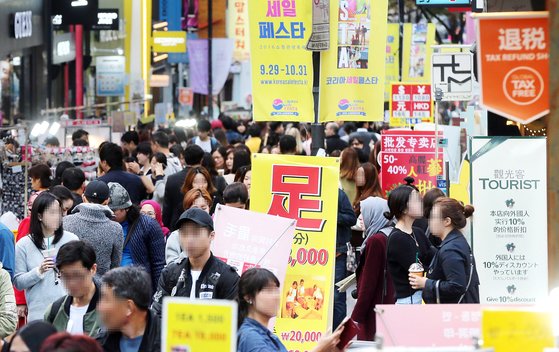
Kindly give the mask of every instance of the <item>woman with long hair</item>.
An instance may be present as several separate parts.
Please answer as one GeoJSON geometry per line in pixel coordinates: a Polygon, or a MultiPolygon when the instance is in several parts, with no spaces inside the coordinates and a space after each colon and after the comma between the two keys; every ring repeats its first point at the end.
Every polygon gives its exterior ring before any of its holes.
{"type": "MultiPolygon", "coordinates": [[[[207,191],[212,197],[212,203],[217,204],[220,198],[215,187],[211,176],[207,169],[203,167],[194,167],[189,170],[187,174],[181,190],[182,194],[186,194],[192,189],[202,189],[207,191]]],[[[213,214],[213,208],[211,212],[213,214]]]]}
{"type": "Polygon", "coordinates": [[[357,188],[362,187],[365,182],[364,171],[360,166],[357,152],[354,148],[348,147],[342,151],[341,155],[340,170],[340,179],[341,187],[352,204],[357,200],[357,188]]]}
{"type": "MultiPolygon", "coordinates": [[[[226,168],[225,160],[227,159],[228,149],[223,146],[219,146],[212,154],[212,156],[214,160],[216,170],[221,173],[221,175],[225,174],[226,168]]],[[[232,168],[232,164],[231,162],[231,166],[232,168]]]]}
{"type": "Polygon", "coordinates": [[[65,295],[65,291],[54,270],[55,266],[54,259],[59,248],[66,243],[75,240],[80,240],[74,234],[64,231],[62,225],[62,206],[60,200],[50,192],[42,192],[34,202],[31,213],[30,226],[30,234],[21,239],[16,245],[16,254],[14,284],[18,290],[24,290],[27,302],[29,321],[43,319],[43,314],[50,303],[65,295]]]}
{"type": "Polygon", "coordinates": [[[387,266],[393,281],[396,294],[397,304],[421,304],[421,290],[410,287],[408,275],[413,264],[419,276],[421,267],[425,270],[431,263],[435,250],[421,230],[413,226],[414,221],[421,217],[423,213],[421,196],[416,188],[412,186],[413,179],[406,178],[407,184],[399,186],[390,193],[388,201],[389,212],[385,213],[385,217],[389,220],[395,219],[396,224],[388,240],[387,251],[387,266]]]}
{"type": "Polygon", "coordinates": [[[353,203],[353,207],[356,214],[358,217],[360,214],[360,203],[364,200],[370,197],[376,197],[383,198],[383,194],[378,175],[376,169],[373,164],[368,162],[369,163],[363,163],[361,167],[363,170],[365,183],[361,186],[357,187],[357,195],[356,199],[353,203]]]}
{"type": "MultiPolygon", "coordinates": [[[[209,214],[212,207],[212,196],[204,189],[194,188],[187,192],[184,197],[183,206],[184,210],[187,210],[191,208],[200,208],[209,214]]],[[[168,264],[175,261],[180,258],[183,251],[180,244],[179,231],[177,230],[170,234],[167,240],[165,252],[166,263],[168,264]]]]}
{"type": "MultiPolygon", "coordinates": [[[[280,283],[276,276],[267,269],[259,268],[253,268],[248,270],[241,276],[238,289],[239,315],[239,323],[237,352],[268,351],[274,351],[287,352],[287,350],[278,337],[267,328],[271,319],[276,316],[281,299],[280,288],[280,283]]],[[[312,352],[335,351],[343,329],[343,327],[321,339],[316,347],[311,350],[312,352]]]]}
{"type": "Polygon", "coordinates": [[[29,169],[28,174],[31,180],[31,188],[33,192],[30,197],[28,203],[28,210],[31,211],[32,205],[35,199],[43,192],[48,190],[52,186],[53,180],[52,172],[49,166],[45,164],[36,164],[29,169]]]}
{"type": "Polygon", "coordinates": [[[442,242],[429,268],[427,277],[420,277],[409,274],[409,281],[412,288],[423,290],[423,300],[427,303],[439,303],[443,304],[460,303],[474,303],[479,304],[479,279],[471,249],[461,230],[467,225],[467,220],[474,212],[474,208],[469,205],[464,206],[455,199],[447,198],[440,198],[435,201],[429,221],[429,227],[433,235],[440,238],[442,242]]]}

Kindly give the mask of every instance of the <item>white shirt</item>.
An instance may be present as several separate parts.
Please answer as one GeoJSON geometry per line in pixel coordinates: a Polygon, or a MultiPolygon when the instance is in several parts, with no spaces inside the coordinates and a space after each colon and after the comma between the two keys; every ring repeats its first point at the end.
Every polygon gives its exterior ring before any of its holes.
{"type": "Polygon", "coordinates": [[[191,270],[192,281],[192,285],[190,295],[190,299],[196,299],[195,293],[196,289],[196,283],[198,280],[201,274],[201,271],[193,271],[191,270]]]}
{"type": "Polygon", "coordinates": [[[316,299],[323,299],[323,296],[321,291],[317,287],[317,289],[313,294],[313,298],[316,299]]]}
{"type": "Polygon", "coordinates": [[[289,290],[289,294],[287,298],[287,302],[294,302],[296,297],[297,291],[297,290],[291,287],[289,290]]]}
{"type": "Polygon", "coordinates": [[[88,309],[88,305],[81,307],[76,307],[72,305],[70,307],[70,315],[66,330],[68,332],[75,335],[84,333],[83,328],[83,323],[84,317],[88,309]]]}
{"type": "Polygon", "coordinates": [[[211,138],[207,138],[209,139],[207,141],[203,141],[199,138],[201,137],[196,137],[195,142],[195,144],[199,146],[206,152],[211,154],[212,152],[211,142],[211,138]]]}

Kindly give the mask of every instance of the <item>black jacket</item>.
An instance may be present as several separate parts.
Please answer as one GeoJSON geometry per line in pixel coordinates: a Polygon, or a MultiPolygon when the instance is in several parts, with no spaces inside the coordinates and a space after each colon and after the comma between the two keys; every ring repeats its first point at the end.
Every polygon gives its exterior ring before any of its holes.
{"type": "MultiPolygon", "coordinates": [[[[237,298],[239,278],[236,270],[211,254],[210,258],[205,265],[196,284],[196,298],[207,299],[225,299],[234,300],[237,298]]],[[[190,297],[192,285],[192,280],[190,264],[188,258],[182,258],[175,262],[169,264],[163,271],[159,280],[157,291],[154,295],[151,309],[160,317],[162,313],[162,305],[163,297],[167,296],[190,297]]]]}
{"type": "Polygon", "coordinates": [[[437,303],[436,286],[438,281],[439,289],[440,303],[458,303],[461,296],[465,293],[461,303],[479,303],[479,279],[475,264],[475,260],[471,252],[470,247],[462,233],[457,230],[450,232],[441,245],[432,262],[428,272],[426,286],[423,291],[423,298],[426,303],[437,303]],[[470,276],[471,272],[471,280],[469,288],[466,290],[470,276]]]}
{"type": "Polygon", "coordinates": [[[342,140],[341,139],[338,135],[332,135],[334,136],[330,136],[326,137],[326,151],[329,156],[333,151],[337,150],[341,151],[347,147],[348,147],[348,143],[342,140]]]}
{"type": "MultiPolygon", "coordinates": [[[[146,352],[161,352],[161,338],[160,319],[158,319],[152,311],[148,311],[146,329],[143,336],[139,351],[146,352]]],[[[104,352],[120,352],[120,340],[122,336],[122,332],[110,331],[104,331],[95,338],[103,348],[104,352]]]]}
{"type": "Polygon", "coordinates": [[[347,253],[347,243],[351,241],[352,232],[351,227],[357,222],[357,218],[354,211],[351,203],[346,195],[343,190],[339,189],[338,202],[338,221],[337,225],[336,248],[336,253],[347,253]]]}
{"type": "Polygon", "coordinates": [[[165,186],[165,191],[163,209],[163,224],[172,231],[176,230],[175,224],[184,210],[183,207],[183,203],[184,195],[181,190],[190,167],[187,166],[186,168],[168,177],[165,186]]]}

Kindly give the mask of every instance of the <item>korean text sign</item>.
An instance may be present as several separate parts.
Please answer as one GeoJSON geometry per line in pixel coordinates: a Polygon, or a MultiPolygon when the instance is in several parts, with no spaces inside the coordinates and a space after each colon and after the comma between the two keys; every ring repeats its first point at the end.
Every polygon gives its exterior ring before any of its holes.
{"type": "Polygon", "coordinates": [[[430,84],[393,83],[391,86],[390,107],[390,125],[394,127],[397,126],[408,126],[423,122],[432,122],[433,118],[433,108],[432,89],[430,84]]]}
{"type": "Polygon", "coordinates": [[[275,332],[289,350],[309,351],[331,324],[331,315],[333,299],[336,232],[337,228],[337,204],[339,176],[339,160],[334,158],[254,154],[252,164],[253,182],[251,186],[251,210],[298,220],[297,225],[292,241],[292,249],[288,262],[288,267],[285,280],[286,284],[281,293],[282,297],[280,311],[276,319],[275,332]]]}
{"type": "Polygon", "coordinates": [[[233,56],[235,61],[244,61],[250,58],[249,24],[248,17],[248,0],[233,0],[228,1],[227,18],[227,34],[229,38],[234,38],[235,42],[235,47],[233,56]]]}
{"type": "Polygon", "coordinates": [[[400,55],[399,38],[399,24],[395,23],[389,23],[387,28],[387,36],[385,64],[385,101],[390,101],[391,89],[392,89],[391,84],[394,82],[399,82],[399,59],[400,55]]]}
{"type": "Polygon", "coordinates": [[[473,246],[480,282],[480,302],[492,304],[536,304],[545,302],[548,293],[547,228],[547,201],[546,138],[533,138],[479,137],[472,140],[471,149],[473,153],[471,157],[472,202],[476,209],[473,221],[473,246]]]}
{"type": "Polygon", "coordinates": [[[408,176],[415,178],[415,185],[419,190],[421,194],[425,194],[430,189],[437,187],[437,177],[443,175],[443,149],[438,147],[438,154],[436,150],[437,139],[434,131],[389,130],[384,132],[381,137],[382,148],[381,159],[381,175],[383,192],[387,194],[395,188],[404,183],[403,179],[408,176]]]}
{"type": "Polygon", "coordinates": [[[237,302],[227,300],[192,300],[188,298],[174,297],[165,297],[163,301],[161,345],[163,352],[205,352],[212,351],[235,352],[237,339],[237,302]]]}
{"type": "Polygon", "coordinates": [[[214,221],[216,234],[212,246],[212,253],[228,264],[236,268],[240,275],[250,268],[257,266],[265,268],[273,272],[283,284],[295,231],[295,220],[226,206],[218,205],[216,209],[214,221]]]}
{"type": "Polygon", "coordinates": [[[387,0],[359,0],[355,1],[341,0],[331,0],[330,5],[331,20],[330,41],[330,49],[321,54],[320,100],[320,121],[383,121],[385,64],[386,54],[387,23],[386,19],[388,5],[387,0]]]}
{"type": "Polygon", "coordinates": [[[286,121],[309,122],[314,121],[314,107],[312,91],[313,77],[312,52],[305,49],[311,33],[312,21],[312,2],[307,0],[263,0],[248,2],[252,74],[253,112],[255,121],[286,121]]]}
{"type": "Polygon", "coordinates": [[[549,113],[549,50],[548,17],[547,12],[532,12],[530,13],[500,13],[476,15],[478,39],[478,58],[479,76],[481,83],[481,104],[489,110],[521,123],[529,123],[549,113]]]}

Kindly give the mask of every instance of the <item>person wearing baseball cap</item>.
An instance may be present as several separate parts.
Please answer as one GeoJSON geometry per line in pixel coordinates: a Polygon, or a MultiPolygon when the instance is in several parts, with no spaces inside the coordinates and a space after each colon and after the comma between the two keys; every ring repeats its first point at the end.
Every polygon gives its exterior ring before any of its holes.
{"type": "Polygon", "coordinates": [[[74,208],[73,214],[64,217],[63,222],[64,228],[77,235],[79,239],[91,244],[95,252],[97,259],[97,269],[96,276],[99,278],[112,268],[119,267],[121,261],[123,241],[123,234],[122,227],[117,223],[111,220],[114,215],[108,206],[110,199],[110,193],[108,185],[102,181],[96,180],[89,183],[86,187],[82,196],[83,202],[74,208]]]}
{"type": "Polygon", "coordinates": [[[213,220],[207,212],[198,208],[191,208],[182,213],[176,224],[179,234],[181,246],[187,256],[186,258],[181,256],[178,260],[169,264],[163,271],[159,280],[158,286],[153,298],[152,310],[161,318],[163,297],[168,296],[188,297],[192,299],[227,299],[232,300],[236,299],[239,279],[236,269],[228,265],[213,255],[210,250],[211,243],[215,236],[213,220]]]}

